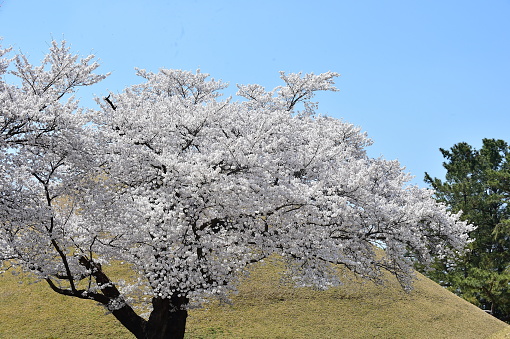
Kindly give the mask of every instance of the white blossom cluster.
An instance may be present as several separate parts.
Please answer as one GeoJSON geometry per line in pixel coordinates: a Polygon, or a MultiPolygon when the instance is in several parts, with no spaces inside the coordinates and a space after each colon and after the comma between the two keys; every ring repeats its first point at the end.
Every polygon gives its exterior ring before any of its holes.
{"type": "Polygon", "coordinates": [[[24,56],[0,60],[0,72],[7,73],[9,61],[15,66],[12,74],[22,79],[19,87],[0,81],[0,144],[1,148],[0,257],[5,267],[15,264],[47,281],[56,292],[98,300],[111,308],[122,307],[128,298],[116,290],[117,283],[103,274],[102,266],[113,260],[126,262],[140,275],[138,280],[124,289],[143,291],[148,298],[169,298],[177,296],[198,300],[212,296],[223,297],[232,290],[248,266],[274,254],[281,255],[287,261],[288,274],[297,285],[324,288],[340,283],[334,265],[342,265],[366,278],[379,280],[383,269],[393,272],[405,287],[410,287],[414,262],[428,263],[433,255],[447,255],[464,247],[470,227],[433,199],[431,191],[408,185],[409,177],[397,161],[369,158],[364,150],[372,141],[353,124],[316,113],[317,104],[310,101],[316,91],[335,91],[333,72],[318,74],[279,74],[285,84],[269,92],[259,85],[238,85],[238,101],[220,96],[227,84],[210,79],[206,73],[163,69],[157,73],[137,70],[144,82],[98,100],[101,110],[83,112],[74,98],[65,96],[80,86],[92,85],[106,76],[91,73],[98,67],[91,56],[81,59],[71,54],[65,44],[54,43],[40,67],[33,67],[24,56]]]}

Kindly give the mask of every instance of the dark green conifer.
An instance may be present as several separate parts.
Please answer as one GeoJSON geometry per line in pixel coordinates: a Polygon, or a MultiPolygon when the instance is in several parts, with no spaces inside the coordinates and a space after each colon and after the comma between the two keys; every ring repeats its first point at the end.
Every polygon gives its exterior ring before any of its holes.
{"type": "Polygon", "coordinates": [[[462,219],[478,227],[470,235],[473,240],[468,246],[469,250],[466,254],[457,258],[437,258],[432,270],[427,275],[460,296],[484,309],[491,311],[494,316],[506,321],[510,321],[510,208],[509,204],[510,194],[510,147],[504,140],[483,139],[483,145],[479,151],[463,141],[455,145],[450,150],[440,149],[446,161],[442,164],[447,171],[445,181],[432,177],[426,172],[424,180],[436,190],[436,200],[446,203],[454,212],[463,211],[462,219]]]}

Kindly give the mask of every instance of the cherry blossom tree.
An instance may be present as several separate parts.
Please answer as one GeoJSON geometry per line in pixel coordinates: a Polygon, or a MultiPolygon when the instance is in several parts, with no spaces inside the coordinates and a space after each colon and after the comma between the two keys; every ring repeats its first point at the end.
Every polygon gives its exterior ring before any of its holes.
{"type": "Polygon", "coordinates": [[[98,66],[91,56],[81,59],[71,53],[64,43],[53,43],[41,66],[33,67],[23,55],[1,59],[0,72],[6,73],[10,62],[21,85],[0,84],[1,203],[0,256],[4,270],[16,266],[44,281],[57,293],[100,303],[138,338],[183,338],[188,309],[214,298],[227,298],[252,264],[278,254],[286,264],[286,272],[297,286],[313,286],[324,289],[341,283],[336,268],[341,265],[365,278],[381,283],[383,270],[392,272],[405,288],[410,288],[414,275],[412,267],[417,262],[427,264],[433,255],[448,255],[463,248],[472,228],[433,199],[432,192],[409,184],[410,177],[396,161],[368,158],[365,149],[372,141],[353,124],[316,113],[317,104],[311,101],[317,91],[334,91],[336,73],[310,74],[279,74],[284,84],[268,92],[261,85],[238,85],[237,100],[220,95],[227,85],[204,73],[162,69],[158,73],[136,70],[144,82],[98,100],[101,109],[83,111],[73,97],[66,97],[80,86],[93,85],[106,76],[92,74],[98,66]],[[136,278],[121,280],[107,275],[111,263],[128,265],[136,278]],[[145,308],[147,315],[141,315],[135,304],[145,308]]]}

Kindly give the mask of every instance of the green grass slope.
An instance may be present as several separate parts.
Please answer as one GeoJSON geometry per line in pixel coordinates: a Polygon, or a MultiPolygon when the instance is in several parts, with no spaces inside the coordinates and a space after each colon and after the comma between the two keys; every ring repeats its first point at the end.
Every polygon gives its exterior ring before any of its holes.
{"type": "MultiPolygon", "coordinates": [[[[362,282],[350,276],[343,286],[325,291],[318,291],[303,288],[297,289],[280,284],[278,275],[279,265],[275,262],[255,267],[251,277],[240,286],[240,293],[234,297],[232,305],[212,303],[205,309],[192,310],[188,319],[187,338],[416,338],[510,338],[510,327],[442,288],[428,279],[420,275],[413,291],[409,293],[402,291],[396,281],[392,280],[384,287],[362,282]]],[[[110,315],[105,315],[104,310],[91,301],[78,300],[58,295],[43,283],[18,285],[19,278],[7,274],[0,277],[0,338],[16,339],[21,338],[131,338],[130,334],[110,315]]]]}

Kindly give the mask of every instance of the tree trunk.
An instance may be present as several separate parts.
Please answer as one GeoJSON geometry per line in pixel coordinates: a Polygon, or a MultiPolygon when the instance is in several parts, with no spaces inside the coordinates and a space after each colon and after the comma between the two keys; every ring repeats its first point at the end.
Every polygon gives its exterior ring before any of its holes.
{"type": "Polygon", "coordinates": [[[132,308],[126,304],[119,309],[112,311],[112,314],[138,339],[183,339],[184,337],[187,315],[186,307],[189,301],[186,297],[181,297],[173,296],[169,299],[155,298],[152,299],[153,310],[148,320],[146,320],[136,314],[132,308]]]}
{"type": "Polygon", "coordinates": [[[101,293],[89,293],[85,297],[81,291],[67,291],[56,287],[50,279],[45,279],[56,292],[81,298],[89,298],[108,306],[111,302],[116,300],[122,303],[121,307],[112,310],[112,314],[138,339],[183,339],[184,337],[187,315],[186,307],[190,301],[187,297],[174,294],[169,298],[160,298],[154,297],[152,300],[153,310],[148,320],[142,319],[129,305],[123,301],[121,294],[117,288],[104,273],[100,264],[94,262],[84,256],[79,258],[79,263],[91,271],[98,285],[102,286],[101,293]]]}
{"type": "Polygon", "coordinates": [[[189,300],[185,297],[173,295],[170,299],[154,298],[152,299],[153,310],[146,324],[144,339],[180,339],[184,338],[187,315],[187,311],[185,308],[189,300]]]}
{"type": "Polygon", "coordinates": [[[144,331],[147,322],[142,317],[138,316],[134,310],[130,306],[126,304],[126,305],[119,309],[112,311],[112,313],[119,322],[132,333],[134,334],[136,338],[145,338],[145,331],[144,331]]]}

